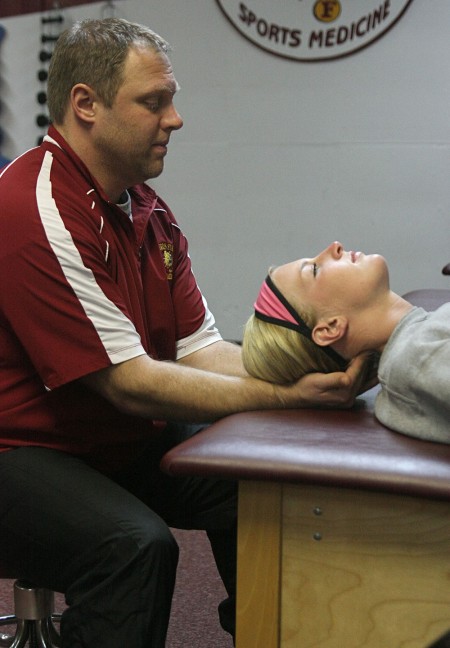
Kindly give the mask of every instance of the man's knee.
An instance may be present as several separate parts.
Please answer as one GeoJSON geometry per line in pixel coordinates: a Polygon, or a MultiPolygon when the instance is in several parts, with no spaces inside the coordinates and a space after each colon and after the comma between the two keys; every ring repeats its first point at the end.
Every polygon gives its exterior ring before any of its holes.
{"type": "Polygon", "coordinates": [[[176,540],[168,527],[162,521],[157,524],[145,524],[130,531],[125,529],[119,536],[111,538],[105,545],[105,554],[108,560],[112,557],[112,564],[118,564],[123,571],[132,566],[138,569],[144,569],[146,565],[153,570],[161,563],[166,565],[170,570],[170,566],[176,567],[178,560],[179,550],[176,540]]]}

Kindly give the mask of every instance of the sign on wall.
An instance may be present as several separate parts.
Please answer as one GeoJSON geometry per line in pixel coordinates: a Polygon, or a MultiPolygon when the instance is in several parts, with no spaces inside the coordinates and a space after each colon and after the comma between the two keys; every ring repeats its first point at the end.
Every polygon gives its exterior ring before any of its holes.
{"type": "Polygon", "coordinates": [[[256,46],[274,55],[294,60],[306,62],[331,60],[350,55],[374,43],[394,26],[404,14],[413,0],[219,0],[215,0],[226,17],[242,36],[256,46]]]}

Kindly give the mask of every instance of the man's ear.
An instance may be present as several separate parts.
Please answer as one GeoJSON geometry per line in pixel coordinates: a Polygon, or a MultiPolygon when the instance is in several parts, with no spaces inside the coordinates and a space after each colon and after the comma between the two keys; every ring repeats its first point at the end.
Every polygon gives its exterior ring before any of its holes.
{"type": "Polygon", "coordinates": [[[314,327],[312,333],[312,338],[315,343],[320,346],[326,346],[331,345],[339,341],[345,334],[348,328],[348,321],[346,317],[342,316],[334,316],[332,317],[320,319],[314,327]]]}
{"type": "Polygon", "coordinates": [[[96,94],[92,88],[86,84],[81,83],[74,85],[71,91],[71,103],[74,114],[81,120],[85,122],[93,122],[96,114],[96,94]]]}

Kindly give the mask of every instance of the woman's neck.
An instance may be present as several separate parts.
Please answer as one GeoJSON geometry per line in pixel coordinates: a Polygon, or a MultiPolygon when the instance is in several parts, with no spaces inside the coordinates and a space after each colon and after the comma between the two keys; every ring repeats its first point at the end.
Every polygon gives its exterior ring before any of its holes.
{"type": "Polygon", "coordinates": [[[414,307],[410,303],[395,293],[389,291],[384,297],[363,311],[354,313],[349,316],[347,334],[341,341],[343,346],[338,349],[339,342],[335,347],[337,351],[346,357],[351,358],[365,351],[375,351],[382,352],[399,321],[414,307]]]}

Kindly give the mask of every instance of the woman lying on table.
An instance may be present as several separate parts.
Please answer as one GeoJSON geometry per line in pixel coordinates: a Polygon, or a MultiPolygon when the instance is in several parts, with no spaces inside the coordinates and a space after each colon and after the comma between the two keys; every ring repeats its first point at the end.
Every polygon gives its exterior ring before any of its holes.
{"type": "Polygon", "coordinates": [[[385,259],[379,255],[366,255],[361,252],[345,251],[339,242],[334,242],[316,257],[299,260],[274,268],[264,282],[254,305],[255,309],[245,328],[243,343],[244,366],[251,375],[276,383],[291,383],[310,371],[330,372],[342,370],[354,356],[366,350],[381,354],[377,373],[382,388],[376,399],[375,414],[379,421],[396,431],[434,441],[450,443],[450,302],[431,313],[414,306],[390,290],[388,269],[385,259]]]}

